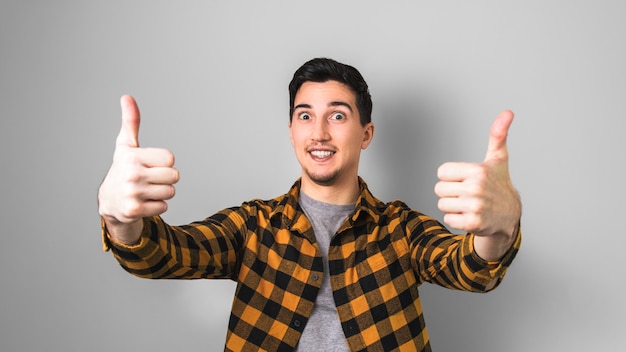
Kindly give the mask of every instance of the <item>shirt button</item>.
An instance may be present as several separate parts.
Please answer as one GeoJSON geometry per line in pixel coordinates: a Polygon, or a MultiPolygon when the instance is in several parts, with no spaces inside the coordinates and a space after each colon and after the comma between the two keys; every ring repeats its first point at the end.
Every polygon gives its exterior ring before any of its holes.
{"type": "Polygon", "coordinates": [[[319,277],[317,274],[313,274],[312,277],[313,280],[316,281],[320,278],[319,277]]]}
{"type": "Polygon", "coordinates": [[[297,328],[301,326],[301,324],[300,320],[295,320],[294,322],[294,326],[297,327],[297,328]]]}

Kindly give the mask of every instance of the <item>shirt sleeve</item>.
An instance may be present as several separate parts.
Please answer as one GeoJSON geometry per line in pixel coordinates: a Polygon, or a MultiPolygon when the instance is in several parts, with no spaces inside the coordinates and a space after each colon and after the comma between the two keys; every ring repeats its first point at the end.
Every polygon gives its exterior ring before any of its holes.
{"type": "Polygon", "coordinates": [[[238,264],[238,253],[243,244],[246,224],[244,217],[245,212],[238,208],[224,210],[202,221],[182,226],[170,226],[159,216],[143,218],[144,226],[139,242],[132,245],[126,245],[116,241],[109,233],[103,220],[102,223],[102,233],[103,247],[105,251],[111,250],[115,258],[126,271],[138,277],[156,279],[189,279],[212,278],[232,278],[236,275],[238,264]]]}
{"type": "Polygon", "coordinates": [[[463,269],[467,268],[466,270],[471,273],[475,280],[479,285],[481,291],[490,291],[494,289],[500,284],[517,253],[521,245],[521,228],[518,226],[515,240],[507,252],[498,261],[487,261],[478,256],[474,249],[474,239],[475,235],[469,234],[465,236],[463,246],[465,247],[463,251],[464,264],[463,269]],[[495,285],[487,290],[483,289],[490,284],[493,280],[497,280],[495,285]]]}
{"type": "Polygon", "coordinates": [[[422,281],[430,282],[447,288],[477,292],[487,292],[498,286],[516,255],[521,245],[521,228],[518,229],[515,240],[507,252],[498,261],[487,261],[478,256],[474,249],[474,234],[459,235],[451,234],[445,227],[435,220],[421,214],[416,218],[417,224],[410,227],[411,251],[414,267],[422,281]],[[496,280],[496,286],[489,286],[496,280]]]}

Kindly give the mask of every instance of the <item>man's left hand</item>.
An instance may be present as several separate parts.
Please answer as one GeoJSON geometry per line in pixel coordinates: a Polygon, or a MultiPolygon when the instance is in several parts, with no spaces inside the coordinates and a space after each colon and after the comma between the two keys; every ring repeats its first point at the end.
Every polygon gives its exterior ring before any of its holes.
{"type": "Polygon", "coordinates": [[[438,170],[438,177],[440,181],[435,185],[435,192],[440,198],[438,205],[439,209],[445,213],[443,221],[450,227],[473,233],[477,236],[494,236],[510,244],[514,237],[521,215],[521,204],[519,196],[511,182],[508,167],[507,135],[514,116],[511,111],[506,110],[499,114],[491,127],[488,147],[484,162],[477,163],[448,162],[440,166],[438,170]]]}

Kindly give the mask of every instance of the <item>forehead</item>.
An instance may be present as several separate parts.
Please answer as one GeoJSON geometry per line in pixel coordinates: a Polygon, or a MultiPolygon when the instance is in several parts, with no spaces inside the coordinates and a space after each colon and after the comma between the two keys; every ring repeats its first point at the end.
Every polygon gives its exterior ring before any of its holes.
{"type": "Polygon", "coordinates": [[[356,98],[350,87],[338,81],[331,80],[324,82],[316,82],[308,81],[302,84],[296,94],[294,101],[295,105],[303,103],[311,104],[317,101],[322,102],[327,102],[342,101],[354,106],[356,98]]]}

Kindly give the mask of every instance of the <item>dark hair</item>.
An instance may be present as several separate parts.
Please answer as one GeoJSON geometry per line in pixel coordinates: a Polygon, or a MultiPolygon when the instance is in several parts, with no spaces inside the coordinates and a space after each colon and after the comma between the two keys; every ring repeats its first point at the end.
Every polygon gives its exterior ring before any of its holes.
{"type": "Polygon", "coordinates": [[[352,90],[355,95],[357,108],[359,112],[361,124],[364,126],[371,121],[372,106],[372,102],[367,83],[357,69],[351,66],[326,58],[315,58],[302,65],[295,73],[289,85],[290,105],[289,113],[291,122],[294,109],[294,103],[295,97],[302,84],[308,81],[317,82],[324,82],[332,80],[337,81],[346,85],[352,90]]]}

